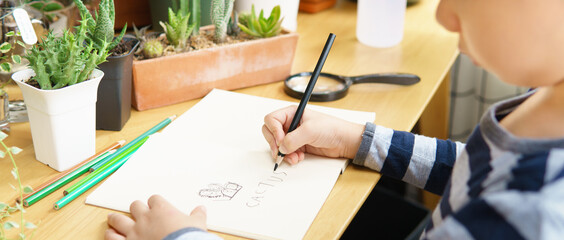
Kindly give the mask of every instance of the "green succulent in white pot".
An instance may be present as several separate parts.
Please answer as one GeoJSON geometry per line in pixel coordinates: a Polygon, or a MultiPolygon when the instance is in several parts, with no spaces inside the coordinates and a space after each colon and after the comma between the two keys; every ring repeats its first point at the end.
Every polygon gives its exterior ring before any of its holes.
{"type": "Polygon", "coordinates": [[[96,115],[97,88],[104,73],[95,67],[105,61],[108,54],[108,43],[104,42],[102,48],[94,47],[92,42],[85,44],[88,28],[87,21],[83,20],[74,33],[66,30],[60,38],[51,33],[46,36],[43,41],[32,48],[24,57],[30,61],[29,68],[12,74],[12,78],[20,87],[27,107],[36,159],[59,171],[64,171],[95,153],[96,115]]]}

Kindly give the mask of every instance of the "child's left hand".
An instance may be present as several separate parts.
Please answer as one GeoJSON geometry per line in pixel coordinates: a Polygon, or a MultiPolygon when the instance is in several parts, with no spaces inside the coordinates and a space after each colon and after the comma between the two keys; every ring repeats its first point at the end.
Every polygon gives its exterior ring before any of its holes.
{"type": "Polygon", "coordinates": [[[105,236],[105,240],[142,239],[162,239],[172,232],[188,227],[194,227],[206,230],[206,209],[202,206],[196,207],[189,216],[183,213],[177,209],[161,196],[157,195],[153,195],[148,200],[148,206],[139,200],[134,202],[130,205],[131,218],[124,215],[111,213],[108,216],[108,225],[111,227],[106,231],[105,236]]]}

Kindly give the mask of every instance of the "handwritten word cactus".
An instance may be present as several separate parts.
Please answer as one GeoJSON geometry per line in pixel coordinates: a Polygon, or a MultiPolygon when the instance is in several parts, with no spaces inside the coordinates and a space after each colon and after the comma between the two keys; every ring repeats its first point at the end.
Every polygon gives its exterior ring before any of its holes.
{"type": "Polygon", "coordinates": [[[262,9],[258,17],[257,17],[253,3],[251,13],[241,14],[239,18],[239,24],[238,24],[242,31],[252,36],[260,38],[266,38],[278,35],[281,31],[281,27],[282,21],[280,18],[281,15],[280,6],[275,6],[271,11],[269,18],[264,18],[264,12],[262,9]]]}
{"type": "Polygon", "coordinates": [[[93,17],[81,0],[73,0],[80,11],[81,16],[87,23],[87,36],[86,41],[89,43],[93,43],[95,49],[101,50],[105,42],[110,43],[108,49],[112,49],[120,43],[127,29],[127,25],[126,23],[119,36],[114,39],[115,8],[113,0],[101,0],[99,6],[99,10],[96,14],[96,18],[93,17]]]}
{"type": "Polygon", "coordinates": [[[228,25],[233,9],[234,0],[212,0],[212,6],[211,4],[212,12],[212,22],[215,26],[215,34],[214,38],[216,43],[222,43],[226,40],[227,32],[228,25]]]}

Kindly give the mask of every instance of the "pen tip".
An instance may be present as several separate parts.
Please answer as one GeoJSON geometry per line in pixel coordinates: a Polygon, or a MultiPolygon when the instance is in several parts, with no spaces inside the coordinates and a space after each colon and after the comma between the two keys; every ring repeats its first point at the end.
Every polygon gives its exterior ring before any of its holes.
{"type": "Polygon", "coordinates": [[[278,167],[278,163],[275,163],[274,170],[275,172],[278,167]]]}

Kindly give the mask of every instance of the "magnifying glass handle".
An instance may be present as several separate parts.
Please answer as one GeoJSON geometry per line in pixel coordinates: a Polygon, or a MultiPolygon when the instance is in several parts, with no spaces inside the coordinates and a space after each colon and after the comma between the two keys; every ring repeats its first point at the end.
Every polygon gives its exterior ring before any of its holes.
{"type": "Polygon", "coordinates": [[[401,85],[412,85],[416,83],[420,82],[420,77],[416,75],[411,74],[397,73],[393,73],[389,74],[374,74],[351,77],[348,78],[354,83],[381,83],[401,85]]]}

